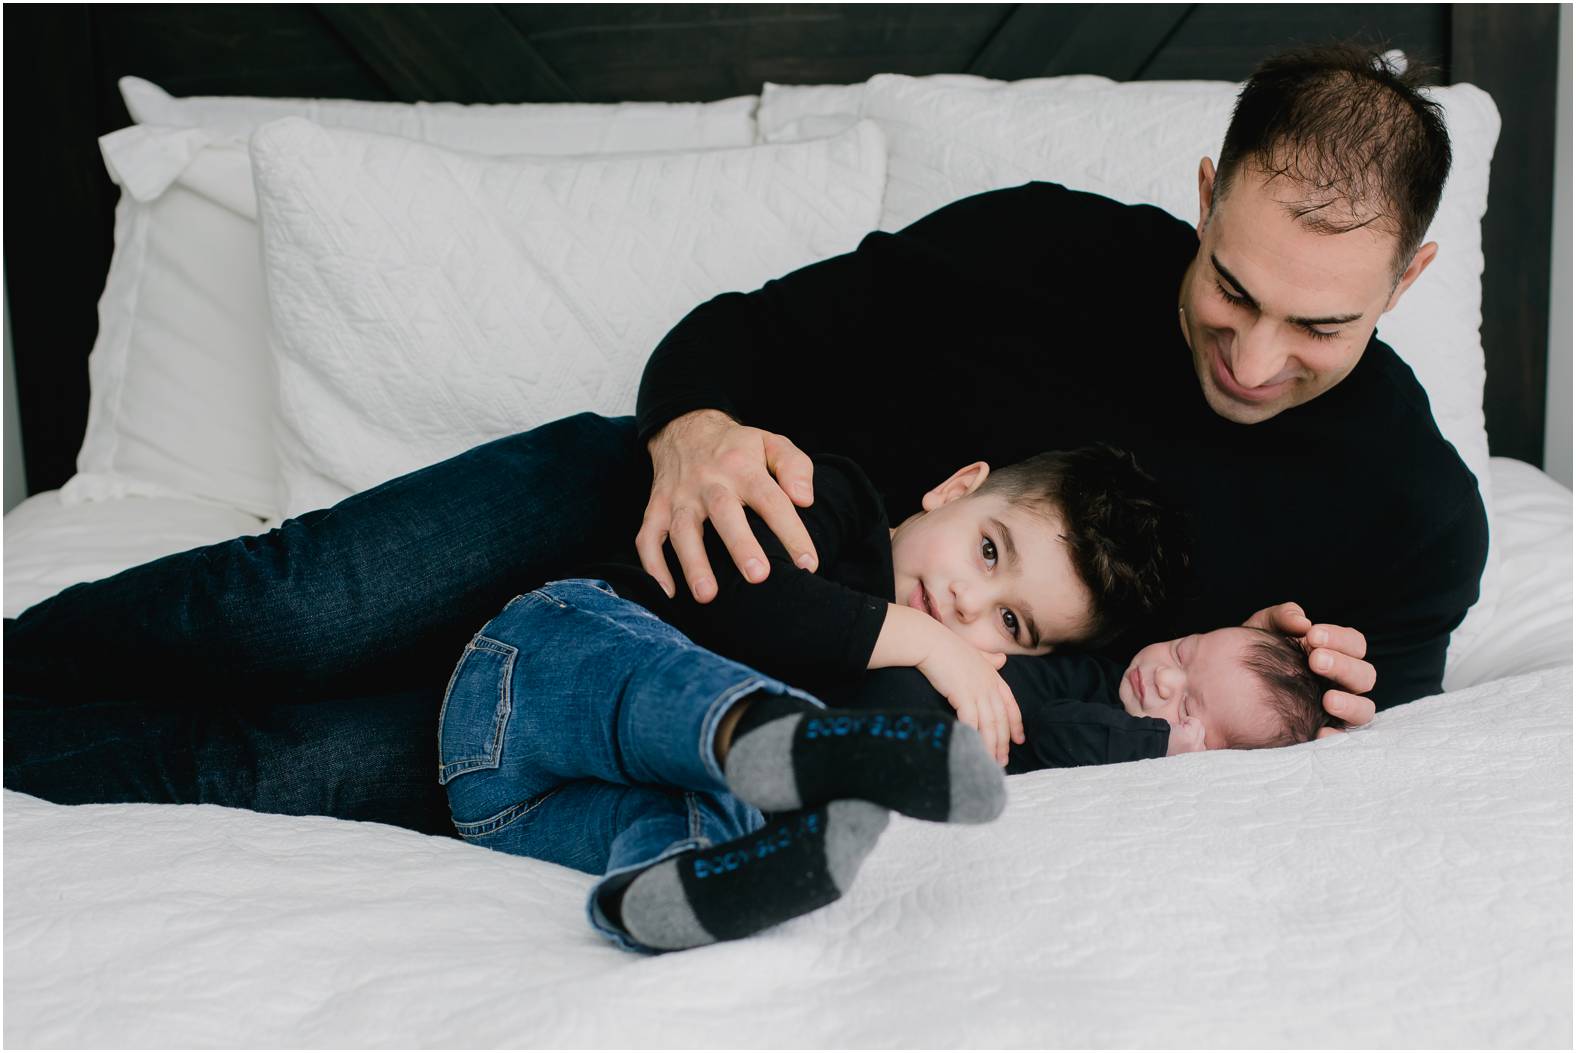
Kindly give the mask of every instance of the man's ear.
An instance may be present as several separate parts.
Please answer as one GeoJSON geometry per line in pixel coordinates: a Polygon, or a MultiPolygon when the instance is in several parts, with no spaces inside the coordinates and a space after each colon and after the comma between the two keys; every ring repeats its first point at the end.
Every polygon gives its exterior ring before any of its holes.
{"type": "Polygon", "coordinates": [[[1201,159],[1198,171],[1199,217],[1197,227],[1197,234],[1202,242],[1206,224],[1212,207],[1215,181],[1215,169],[1213,161],[1207,156],[1201,159]]]}
{"type": "Polygon", "coordinates": [[[945,481],[925,494],[922,500],[922,507],[926,512],[933,511],[961,497],[974,492],[983,484],[991,471],[987,462],[977,461],[957,471],[945,481]]]}
{"type": "Polygon", "coordinates": [[[1398,303],[1402,295],[1433,261],[1438,254],[1438,243],[1430,242],[1421,246],[1397,283],[1382,313],[1392,310],[1398,303]]]}

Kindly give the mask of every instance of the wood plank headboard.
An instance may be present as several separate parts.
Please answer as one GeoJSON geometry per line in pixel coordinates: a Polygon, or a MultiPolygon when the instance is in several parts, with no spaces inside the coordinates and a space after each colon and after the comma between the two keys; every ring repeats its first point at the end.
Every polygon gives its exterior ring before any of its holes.
{"type": "Polygon", "coordinates": [[[707,100],[758,92],[762,83],[849,83],[880,73],[969,72],[1004,79],[1091,72],[1119,79],[1243,79],[1264,55],[1293,43],[1342,39],[1391,45],[1440,70],[1439,82],[1471,81],[1492,93],[1504,118],[1485,223],[1484,344],[1489,363],[1485,407],[1492,452],[1542,464],[1553,171],[1557,5],[1000,4],[878,5],[778,4],[754,5],[144,5],[13,5],[6,11],[6,272],[29,491],[56,488],[72,475],[89,405],[86,360],[97,330],[96,305],[109,264],[116,190],[104,174],[95,139],[131,122],[114,84],[121,75],[142,75],[175,94],[232,94],[455,102],[707,100]]]}

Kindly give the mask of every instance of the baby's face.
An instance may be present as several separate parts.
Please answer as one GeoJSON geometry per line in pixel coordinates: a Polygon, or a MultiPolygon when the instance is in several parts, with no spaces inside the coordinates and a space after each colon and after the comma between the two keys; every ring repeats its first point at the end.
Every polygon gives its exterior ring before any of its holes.
{"type": "Polygon", "coordinates": [[[1273,739],[1279,730],[1279,720],[1261,680],[1245,663],[1249,646],[1257,638],[1254,629],[1229,628],[1149,645],[1134,657],[1117,688],[1120,700],[1129,715],[1164,718],[1172,727],[1168,754],[1218,748],[1247,748],[1273,739]]]}
{"type": "Polygon", "coordinates": [[[976,476],[965,469],[925,496],[925,511],[910,518],[892,532],[896,602],[923,611],[983,651],[1013,654],[1044,654],[1056,644],[1077,640],[1088,622],[1093,599],[1078,576],[1056,519],[1015,505],[994,493],[975,494],[976,476]]]}

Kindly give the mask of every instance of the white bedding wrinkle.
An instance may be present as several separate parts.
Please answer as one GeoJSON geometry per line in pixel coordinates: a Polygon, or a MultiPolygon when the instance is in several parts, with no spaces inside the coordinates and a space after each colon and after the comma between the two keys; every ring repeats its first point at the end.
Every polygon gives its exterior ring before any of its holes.
{"type": "Polygon", "coordinates": [[[1368,731],[1278,751],[1209,753],[1100,768],[1040,772],[1009,780],[1010,807],[997,823],[964,829],[897,819],[843,902],[752,939],[649,960],[609,947],[583,921],[583,897],[593,878],[544,863],[373,824],[260,815],[207,806],[58,806],[6,792],[6,1044],[13,1045],[635,1046],[741,1044],[741,1020],[777,1046],[1559,1046],[1571,1043],[1571,673],[1568,667],[1496,682],[1386,712],[1368,731]]]}

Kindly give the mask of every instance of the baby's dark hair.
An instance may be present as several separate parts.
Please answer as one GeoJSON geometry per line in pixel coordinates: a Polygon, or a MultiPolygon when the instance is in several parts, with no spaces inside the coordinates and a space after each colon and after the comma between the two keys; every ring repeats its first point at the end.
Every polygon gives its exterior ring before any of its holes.
{"type": "Polygon", "coordinates": [[[1039,513],[1054,512],[1060,517],[1075,571],[1093,596],[1093,609],[1081,641],[1091,647],[1104,646],[1132,626],[1162,612],[1189,563],[1188,548],[1181,519],[1160,500],[1154,479],[1140,468],[1132,454],[1103,443],[1070,450],[1042,453],[992,472],[978,492],[997,494],[1013,504],[1039,513]]]}
{"type": "Polygon", "coordinates": [[[1323,704],[1324,692],[1335,684],[1313,672],[1301,645],[1292,637],[1264,630],[1253,630],[1257,636],[1248,646],[1245,663],[1268,691],[1268,698],[1279,719],[1280,729],[1269,741],[1235,744],[1239,748],[1271,748],[1312,741],[1323,727],[1347,728],[1346,722],[1328,713],[1323,704]]]}

